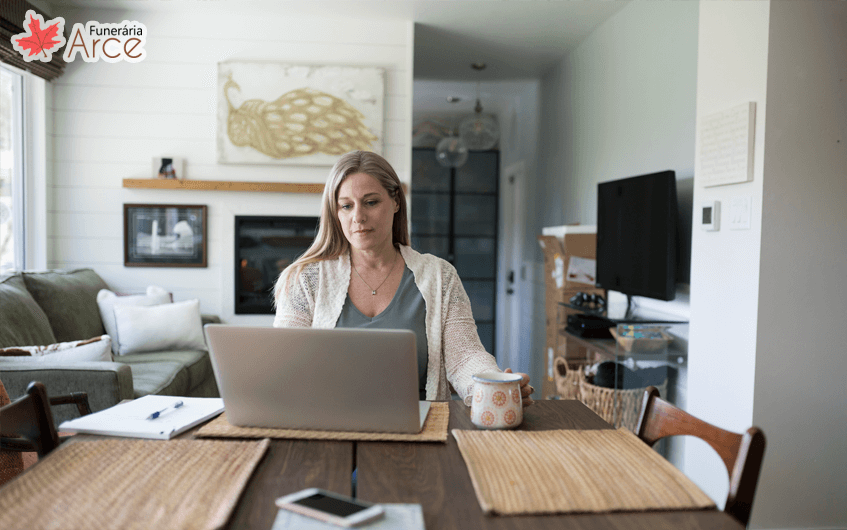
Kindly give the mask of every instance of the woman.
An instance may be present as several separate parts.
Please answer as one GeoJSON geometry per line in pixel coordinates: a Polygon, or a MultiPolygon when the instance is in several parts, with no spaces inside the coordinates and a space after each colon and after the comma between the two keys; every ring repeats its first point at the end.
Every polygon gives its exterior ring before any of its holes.
{"type": "MultiPolygon", "coordinates": [[[[318,235],[309,249],[280,275],[275,290],[276,315],[274,327],[313,327],[317,328],[358,327],[409,329],[416,332],[420,399],[450,400],[450,383],[468,406],[473,393],[473,374],[489,370],[499,370],[494,359],[481,345],[468,298],[453,266],[438,257],[413,251],[409,245],[406,202],[399,178],[386,160],[373,152],[353,151],[342,156],[332,169],[324,190],[318,235]]],[[[525,373],[521,385],[524,406],[531,404],[533,390],[525,373]]]]}

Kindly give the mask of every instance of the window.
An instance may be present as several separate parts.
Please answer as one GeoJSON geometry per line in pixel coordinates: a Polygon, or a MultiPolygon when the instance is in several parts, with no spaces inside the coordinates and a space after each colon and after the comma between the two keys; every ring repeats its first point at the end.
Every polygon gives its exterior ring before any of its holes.
{"type": "Polygon", "coordinates": [[[25,211],[23,156],[23,80],[22,76],[5,67],[0,66],[0,271],[11,269],[24,269],[24,248],[25,238],[24,228],[25,211]]]}

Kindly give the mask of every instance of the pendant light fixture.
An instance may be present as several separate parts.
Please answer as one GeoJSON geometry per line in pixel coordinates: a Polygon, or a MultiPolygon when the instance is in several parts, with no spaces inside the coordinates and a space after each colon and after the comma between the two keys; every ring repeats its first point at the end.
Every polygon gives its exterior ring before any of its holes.
{"type": "MultiPolygon", "coordinates": [[[[439,142],[436,147],[436,158],[439,164],[448,168],[457,168],[463,165],[466,161],[468,157],[468,149],[464,142],[459,136],[457,130],[453,129],[443,138],[439,142]]],[[[447,96],[447,101],[452,104],[460,102],[461,98],[454,96],[447,96]]]]}
{"type": "MultiPolygon", "coordinates": [[[[474,110],[474,115],[464,119],[459,126],[459,136],[464,142],[468,149],[473,150],[488,150],[492,148],[496,145],[499,138],[499,128],[497,122],[489,115],[484,115],[480,97],[480,81],[477,79],[476,104],[474,110]]],[[[471,68],[478,72],[480,72],[486,68],[486,63],[472,63],[471,68]]]]}
{"type": "Polygon", "coordinates": [[[468,157],[468,149],[463,140],[457,135],[453,134],[440,140],[436,148],[436,159],[442,166],[450,168],[450,167],[457,168],[463,165],[466,161],[468,157]]]}

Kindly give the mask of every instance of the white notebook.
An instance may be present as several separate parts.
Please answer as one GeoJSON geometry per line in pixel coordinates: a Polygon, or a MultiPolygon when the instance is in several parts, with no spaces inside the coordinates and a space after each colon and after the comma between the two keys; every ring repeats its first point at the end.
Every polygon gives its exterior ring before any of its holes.
{"type": "Polygon", "coordinates": [[[158,439],[169,439],[215,416],[224,410],[223,400],[219,398],[197,398],[149,395],[128,402],[119,404],[101,411],[64,422],[59,425],[59,430],[64,432],[158,439]]]}

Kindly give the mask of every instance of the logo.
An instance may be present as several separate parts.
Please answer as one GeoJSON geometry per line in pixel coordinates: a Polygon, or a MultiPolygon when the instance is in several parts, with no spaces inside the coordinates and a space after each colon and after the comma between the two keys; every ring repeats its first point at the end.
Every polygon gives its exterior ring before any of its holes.
{"type": "Polygon", "coordinates": [[[21,53],[26,62],[37,60],[49,63],[52,59],[52,52],[64,45],[66,41],[63,35],[65,21],[61,16],[45,22],[42,16],[38,14],[33,10],[27,10],[24,26],[28,32],[12,36],[11,41],[14,49],[21,53]]]}
{"type": "Polygon", "coordinates": [[[74,24],[68,41],[63,37],[65,23],[64,18],[58,17],[45,22],[42,16],[29,9],[24,24],[27,29],[26,33],[16,35],[11,38],[13,48],[21,53],[25,61],[41,60],[48,63],[52,58],[52,54],[67,43],[62,57],[67,62],[72,62],[79,56],[86,62],[96,62],[100,60],[111,63],[123,61],[134,63],[142,61],[146,56],[145,48],[147,29],[141,22],[124,20],[120,23],[100,23],[96,21],[89,21],[84,25],[80,23],[74,24]]]}
{"type": "Polygon", "coordinates": [[[146,57],[145,43],[147,31],[145,25],[139,22],[125,20],[118,24],[106,23],[102,24],[96,21],[88,21],[84,27],[79,23],[74,24],[69,41],[63,56],[66,62],[72,62],[79,54],[85,62],[96,62],[102,58],[105,62],[113,63],[123,61],[132,63],[139,62],[146,57]]]}

